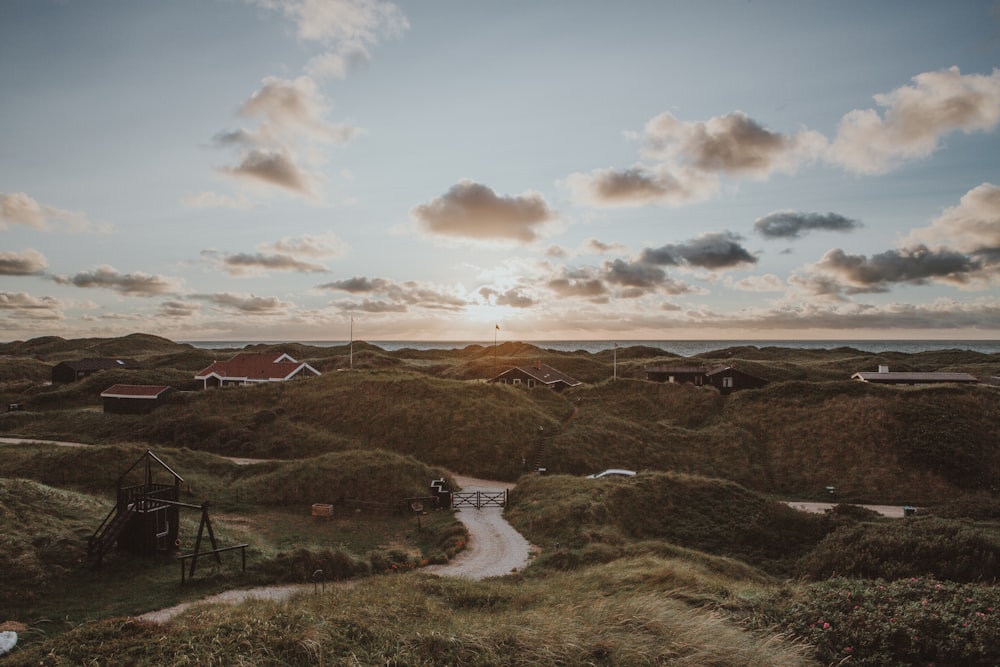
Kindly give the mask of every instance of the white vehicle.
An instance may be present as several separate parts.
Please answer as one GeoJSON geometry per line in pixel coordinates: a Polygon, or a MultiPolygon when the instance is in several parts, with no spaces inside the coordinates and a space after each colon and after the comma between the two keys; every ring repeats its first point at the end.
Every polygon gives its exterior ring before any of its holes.
{"type": "Polygon", "coordinates": [[[623,469],[608,469],[598,473],[589,475],[585,478],[592,479],[597,479],[607,477],[630,477],[636,475],[635,471],[623,469]]]}

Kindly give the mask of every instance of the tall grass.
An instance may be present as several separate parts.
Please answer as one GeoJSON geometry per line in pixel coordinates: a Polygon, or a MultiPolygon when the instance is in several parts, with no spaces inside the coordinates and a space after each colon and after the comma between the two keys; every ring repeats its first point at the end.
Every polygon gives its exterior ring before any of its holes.
{"type": "Polygon", "coordinates": [[[804,647],[773,634],[747,631],[717,613],[693,607],[673,596],[655,592],[615,592],[613,581],[627,578],[632,573],[613,564],[588,571],[519,582],[472,582],[424,576],[382,577],[361,587],[331,589],[325,594],[305,594],[287,603],[259,601],[235,607],[198,607],[163,627],[119,619],[88,625],[49,642],[12,655],[11,665],[31,665],[97,660],[102,664],[165,665],[184,660],[198,664],[245,662],[255,664],[359,664],[544,665],[591,664],[614,665],[716,665],[720,666],[813,665],[804,647]],[[608,581],[608,586],[597,590],[590,584],[595,575],[608,581]]]}

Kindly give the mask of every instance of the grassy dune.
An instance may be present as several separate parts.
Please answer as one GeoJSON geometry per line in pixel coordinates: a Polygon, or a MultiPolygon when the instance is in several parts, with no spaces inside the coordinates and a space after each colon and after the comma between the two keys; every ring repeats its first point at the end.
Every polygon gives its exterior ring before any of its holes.
{"type": "MultiPolygon", "coordinates": [[[[179,393],[149,416],[103,415],[97,393],[115,382],[143,382],[193,388],[192,372],[235,351],[205,351],[140,334],[119,339],[64,340],[56,337],[0,345],[0,402],[22,402],[26,412],[0,414],[0,434],[100,443],[84,448],[5,444],[0,459],[0,540],[1,594],[16,601],[13,618],[31,625],[20,648],[4,664],[232,664],[387,664],[820,665],[998,664],[999,658],[1000,505],[990,490],[1000,486],[1000,392],[990,387],[879,387],[846,380],[856,370],[941,370],[1000,376],[1000,357],[959,351],[875,355],[852,348],[816,351],[745,347],[723,349],[687,361],[655,347],[618,349],[618,382],[611,382],[612,351],[566,353],[518,343],[446,351],[386,350],[357,342],[350,371],[347,347],[280,346],[324,372],[320,378],[262,387],[179,393]],[[211,499],[221,542],[252,542],[247,576],[229,566],[205,571],[194,586],[180,590],[174,566],[113,555],[104,571],[80,571],[85,538],[106,514],[114,479],[148,447],[185,476],[184,500],[211,499]],[[349,498],[379,502],[426,494],[428,481],[448,472],[517,481],[507,518],[540,549],[524,574],[488,582],[448,581],[409,572],[417,561],[441,562],[454,555],[465,534],[451,514],[383,516],[344,508],[325,523],[308,516],[308,504],[349,498]],[[367,577],[363,586],[336,588],[286,604],[268,603],[198,609],[163,627],[137,623],[126,616],[239,584],[303,581],[319,567],[339,578],[367,577]],[[715,390],[642,381],[644,364],[730,363],[772,381],[767,387],[723,398],[715,390]],[[529,391],[481,382],[497,368],[539,360],[588,382],[567,392],[529,391]],[[40,386],[57,360],[104,355],[130,356],[147,362],[138,374],[102,374],[67,387],[40,386]],[[774,500],[774,496],[825,499],[830,484],[840,500],[921,504],[920,516],[893,522],[844,505],[824,515],[803,515],[774,500]],[[611,466],[642,471],[632,479],[588,480],[581,476],[611,466]],[[280,459],[248,467],[235,465],[216,454],[280,459]],[[521,476],[536,457],[551,474],[521,476]]],[[[181,525],[187,541],[198,525],[196,516],[181,525]]]]}

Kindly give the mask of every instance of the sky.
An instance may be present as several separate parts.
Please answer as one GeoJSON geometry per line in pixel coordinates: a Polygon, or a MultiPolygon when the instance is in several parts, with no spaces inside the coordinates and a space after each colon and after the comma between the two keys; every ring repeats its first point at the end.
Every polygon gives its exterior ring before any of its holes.
{"type": "Polygon", "coordinates": [[[572,0],[397,0],[0,0],[0,341],[46,336],[109,337],[142,331],[176,340],[414,341],[999,339],[1000,312],[1000,2],[990,1],[821,0],[572,0]]]}

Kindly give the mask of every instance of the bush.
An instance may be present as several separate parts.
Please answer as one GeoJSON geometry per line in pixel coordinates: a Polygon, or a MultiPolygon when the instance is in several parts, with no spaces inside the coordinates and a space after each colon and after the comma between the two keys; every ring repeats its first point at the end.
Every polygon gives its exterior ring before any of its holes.
{"type": "Polygon", "coordinates": [[[867,581],[838,578],[809,586],[796,596],[777,595],[770,601],[776,605],[769,615],[774,630],[786,631],[812,644],[821,663],[830,665],[839,664],[886,667],[917,665],[944,665],[968,667],[990,667],[1000,663],[1000,591],[993,587],[943,582],[930,578],[911,578],[888,582],[883,580],[867,581]]]}
{"type": "Polygon", "coordinates": [[[978,529],[961,523],[928,517],[928,518],[849,526],[835,531],[818,544],[813,551],[800,561],[800,570],[803,575],[815,579],[839,576],[894,579],[917,576],[928,576],[960,582],[990,581],[1000,576],[1000,542],[978,529]]]}

